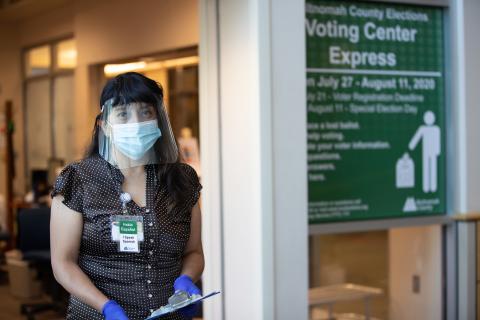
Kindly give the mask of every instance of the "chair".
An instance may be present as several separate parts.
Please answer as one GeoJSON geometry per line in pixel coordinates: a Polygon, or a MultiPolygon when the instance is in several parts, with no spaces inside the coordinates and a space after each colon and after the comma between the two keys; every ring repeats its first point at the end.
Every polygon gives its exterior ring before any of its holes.
{"type": "Polygon", "coordinates": [[[49,227],[50,221],[50,208],[47,207],[43,208],[21,209],[17,215],[18,237],[17,247],[22,252],[24,260],[28,261],[37,269],[39,277],[42,281],[45,292],[52,297],[53,302],[47,303],[22,304],[20,312],[27,317],[28,320],[34,320],[37,313],[49,310],[53,310],[60,312],[65,311],[65,305],[62,301],[62,291],[65,292],[54,279],[53,272],[51,268],[50,251],[50,231],[49,227]]]}

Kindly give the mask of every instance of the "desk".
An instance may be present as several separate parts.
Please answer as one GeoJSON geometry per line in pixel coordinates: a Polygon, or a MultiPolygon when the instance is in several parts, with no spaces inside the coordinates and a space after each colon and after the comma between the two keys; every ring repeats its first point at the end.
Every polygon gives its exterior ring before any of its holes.
{"type": "Polygon", "coordinates": [[[340,284],[328,286],[317,287],[309,289],[309,307],[313,307],[319,305],[328,305],[328,315],[329,319],[335,319],[333,312],[333,307],[335,303],[344,301],[359,300],[364,300],[365,308],[364,316],[367,320],[371,319],[370,312],[370,302],[371,298],[383,295],[383,290],[379,288],[370,287],[354,284],[346,283],[344,284],[340,284]]]}

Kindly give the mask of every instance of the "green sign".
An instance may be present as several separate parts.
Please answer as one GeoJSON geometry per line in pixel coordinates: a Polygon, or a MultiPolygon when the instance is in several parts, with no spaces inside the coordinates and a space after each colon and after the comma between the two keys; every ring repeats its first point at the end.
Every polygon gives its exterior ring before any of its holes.
{"type": "Polygon", "coordinates": [[[119,226],[120,234],[137,234],[137,221],[119,221],[119,226]]]}
{"type": "Polygon", "coordinates": [[[307,74],[309,217],[309,223],[433,215],[445,213],[445,104],[443,12],[441,8],[353,1],[324,1],[306,0],[307,74]]]}

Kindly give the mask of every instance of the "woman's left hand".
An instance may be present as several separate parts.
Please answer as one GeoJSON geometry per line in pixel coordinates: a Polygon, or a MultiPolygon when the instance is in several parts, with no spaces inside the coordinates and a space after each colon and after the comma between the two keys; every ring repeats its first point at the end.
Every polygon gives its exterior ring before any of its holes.
{"type": "MultiPolygon", "coordinates": [[[[181,290],[187,292],[190,296],[195,294],[196,295],[201,295],[200,289],[195,285],[190,277],[186,275],[181,275],[175,280],[174,285],[174,291],[181,290]]],[[[197,314],[199,310],[200,303],[197,303],[190,305],[179,310],[181,314],[189,318],[191,318],[197,314]]]]}
{"type": "Polygon", "coordinates": [[[185,275],[181,275],[175,280],[174,285],[174,290],[176,291],[181,290],[186,292],[190,295],[201,295],[201,292],[199,288],[194,284],[192,279],[189,276],[185,275]]]}

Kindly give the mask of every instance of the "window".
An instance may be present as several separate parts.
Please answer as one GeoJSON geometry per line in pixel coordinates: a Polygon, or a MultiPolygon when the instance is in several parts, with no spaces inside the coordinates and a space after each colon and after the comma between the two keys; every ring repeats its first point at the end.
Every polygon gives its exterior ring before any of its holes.
{"type": "Polygon", "coordinates": [[[71,38],[50,42],[46,44],[24,50],[24,62],[25,140],[26,164],[25,169],[26,181],[31,182],[32,171],[47,171],[52,163],[70,162],[74,156],[73,143],[73,119],[71,110],[73,103],[73,72],[76,66],[76,60],[77,54],[75,40],[71,38]]]}
{"type": "Polygon", "coordinates": [[[24,57],[25,71],[25,75],[28,79],[28,77],[32,77],[44,75],[48,75],[50,71],[51,65],[51,48],[47,45],[36,47],[31,49],[26,52],[24,57]]]}
{"type": "Polygon", "coordinates": [[[55,60],[55,70],[70,70],[76,68],[77,58],[77,54],[75,40],[73,39],[69,39],[67,40],[61,41],[55,44],[54,48],[55,60]]]}

